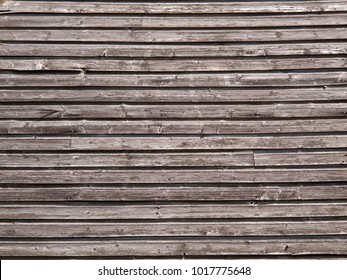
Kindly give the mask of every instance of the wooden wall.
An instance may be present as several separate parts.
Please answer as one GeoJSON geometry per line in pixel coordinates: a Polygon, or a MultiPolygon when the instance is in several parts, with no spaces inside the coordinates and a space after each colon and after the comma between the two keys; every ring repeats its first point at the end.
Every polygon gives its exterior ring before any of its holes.
{"type": "Polygon", "coordinates": [[[111,257],[294,256],[347,256],[347,4],[347,0],[295,1],[135,1],[5,1],[0,9],[0,257],[111,257]]]}

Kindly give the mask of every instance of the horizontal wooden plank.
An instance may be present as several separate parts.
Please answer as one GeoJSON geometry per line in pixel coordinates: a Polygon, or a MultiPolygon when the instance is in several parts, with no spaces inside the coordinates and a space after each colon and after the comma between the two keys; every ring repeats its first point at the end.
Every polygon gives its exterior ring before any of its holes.
{"type": "Polygon", "coordinates": [[[32,57],[36,56],[41,57],[108,57],[124,57],[128,58],[133,57],[230,57],[259,57],[289,55],[295,55],[299,56],[306,55],[339,55],[347,53],[347,42],[333,42],[317,43],[319,42],[303,43],[295,42],[295,44],[289,43],[250,44],[222,44],[200,45],[160,45],[156,44],[136,45],[112,44],[84,44],[80,43],[76,44],[52,43],[48,44],[42,43],[26,43],[24,44],[0,42],[0,55],[9,57],[18,56],[32,57]]]}
{"type": "Polygon", "coordinates": [[[329,58],[315,58],[271,59],[226,59],[185,59],[173,60],[169,59],[143,60],[117,60],[105,59],[101,60],[61,59],[10,59],[4,59],[0,60],[0,70],[37,71],[43,70],[48,71],[105,71],[128,72],[176,72],[215,71],[228,71],[273,70],[287,70],[310,69],[322,69],[345,68],[347,65],[347,58],[341,57],[333,57],[329,58]]]}
{"type": "Polygon", "coordinates": [[[297,152],[285,153],[281,152],[275,153],[254,153],[250,151],[246,152],[216,153],[158,153],[154,154],[146,153],[130,153],[106,154],[102,153],[84,154],[79,153],[63,154],[30,154],[26,153],[14,154],[0,154],[0,166],[5,167],[25,167],[29,168],[34,167],[122,167],[177,166],[253,166],[289,166],[312,165],[328,165],[347,164],[347,151],[327,152],[297,152]]]}
{"type": "Polygon", "coordinates": [[[169,87],[235,87],[256,87],[269,86],[273,87],[284,86],[316,86],[345,85],[347,82],[347,71],[320,71],[318,72],[275,72],[270,75],[266,72],[262,73],[212,73],[208,74],[204,73],[182,74],[114,74],[84,74],[83,72],[79,74],[25,74],[21,73],[12,74],[0,73],[0,87],[51,87],[55,86],[66,87],[158,87],[162,88],[169,87]]]}
{"type": "MultiPolygon", "coordinates": [[[[0,16],[0,26],[14,28],[29,28],[33,27],[38,28],[64,28],[62,27],[71,28],[218,28],[257,27],[275,27],[306,26],[326,26],[347,25],[347,14],[343,13],[335,14],[305,14],[297,15],[293,14],[283,15],[272,15],[235,16],[225,15],[215,16],[207,15],[203,16],[185,15],[184,17],[178,16],[134,16],[110,16],[106,17],[98,15],[88,16],[82,16],[77,14],[73,16],[65,15],[24,15],[18,15],[0,16]]],[[[85,4],[83,2],[82,9],[85,4]]]]}
{"type": "Polygon", "coordinates": [[[103,135],[123,135],[127,134],[132,135],[146,134],[159,135],[172,135],[176,134],[187,135],[215,135],[226,134],[230,135],[245,134],[259,134],[274,133],[278,134],[287,133],[329,132],[343,132],[347,131],[347,123],[345,119],[332,119],[312,119],[302,120],[298,119],[292,120],[263,120],[259,121],[249,120],[240,120],[236,121],[232,120],[179,120],[181,121],[165,120],[158,121],[152,120],[128,120],[124,121],[114,120],[101,121],[89,120],[37,120],[33,121],[19,120],[0,120],[0,135],[23,135],[27,134],[44,135],[94,135],[98,134],[103,135]]]}
{"type": "Polygon", "coordinates": [[[107,204],[103,205],[87,204],[75,205],[71,204],[61,205],[53,204],[24,205],[26,204],[0,205],[0,219],[11,220],[27,220],[53,219],[71,220],[78,219],[82,220],[89,219],[117,220],[146,219],[223,219],[250,218],[281,218],[328,217],[332,216],[337,217],[342,217],[347,215],[347,203],[279,203],[259,204],[255,203],[233,204],[228,203],[222,204],[163,204],[141,205],[136,204],[118,205],[107,204]]]}
{"type": "MultiPolygon", "coordinates": [[[[183,201],[239,201],[252,200],[257,201],[306,200],[347,199],[347,185],[321,184],[311,185],[293,184],[294,185],[279,184],[247,184],[249,185],[229,184],[226,186],[222,184],[182,185],[177,186],[167,185],[145,185],[145,187],[136,185],[127,186],[114,184],[106,186],[94,185],[78,186],[64,185],[59,187],[48,185],[31,185],[31,187],[20,187],[20,185],[15,185],[15,187],[0,187],[0,201],[10,201],[14,202],[25,201],[183,201]]],[[[323,211],[327,211],[323,206],[323,211]]],[[[338,215],[335,211],[334,215],[338,215]]]]}
{"type": "Polygon", "coordinates": [[[194,105],[188,104],[173,105],[169,104],[149,105],[130,105],[126,104],[114,105],[13,105],[6,105],[0,106],[0,119],[103,119],[186,119],[246,119],[269,118],[291,118],[320,117],[345,117],[347,114],[347,103],[290,104],[282,103],[267,105],[261,105],[257,104],[251,105],[236,104],[232,105],[194,105]]]}
{"type": "Polygon", "coordinates": [[[101,237],[103,238],[120,237],[177,236],[184,237],[225,236],[289,236],[308,235],[312,236],[319,235],[341,235],[347,233],[347,221],[288,222],[212,222],[200,223],[196,222],[182,223],[173,222],[157,223],[57,223],[0,223],[0,238],[62,238],[101,237]]]}
{"type": "Polygon", "coordinates": [[[271,136],[263,137],[238,137],[234,136],[214,137],[211,136],[201,137],[107,137],[17,137],[1,138],[0,145],[0,150],[18,151],[35,150],[45,150],[49,151],[70,150],[98,150],[102,151],[115,150],[127,151],[130,150],[215,150],[224,149],[288,149],[311,148],[346,148],[347,136],[343,135],[330,136],[324,135],[319,136],[279,136],[275,137],[271,136]]]}
{"type": "Polygon", "coordinates": [[[1,30],[1,41],[38,42],[114,42],[133,43],[137,42],[150,43],[167,43],[188,42],[192,43],[203,42],[264,42],[271,41],[275,42],[288,41],[319,40],[340,40],[347,39],[347,28],[304,28],[274,29],[264,30],[260,29],[238,30],[223,29],[183,30],[160,30],[156,29],[150,30],[139,30],[135,29],[125,30],[121,29],[109,30],[96,30],[90,29],[72,30],[50,29],[52,30],[38,29],[29,29],[23,30],[19,29],[1,30]]]}
{"type": "Polygon", "coordinates": [[[307,239],[259,239],[255,240],[243,239],[229,239],[219,240],[159,240],[132,241],[130,240],[82,241],[0,241],[0,255],[5,257],[14,256],[32,256],[41,257],[57,256],[72,257],[87,256],[91,257],[102,256],[108,256],[112,257],[119,256],[149,256],[153,257],[166,256],[182,256],[186,257],[195,256],[237,256],[244,255],[263,256],[276,255],[287,256],[297,255],[301,256],[308,255],[345,255],[347,248],[347,239],[309,239],[309,243],[307,239]]]}
{"type": "Polygon", "coordinates": [[[288,166],[309,165],[317,165],[340,164],[347,164],[347,151],[340,151],[336,152],[305,152],[283,153],[254,153],[254,160],[255,166],[283,166],[290,165],[288,166]]]}
{"type": "Polygon", "coordinates": [[[7,138],[2,138],[0,142],[0,150],[46,150],[44,149],[51,150],[69,150],[71,147],[71,138],[67,137],[61,138],[63,137],[56,138],[52,137],[43,139],[40,139],[36,137],[28,137],[24,138],[15,139],[7,138]]]}
{"type": "Polygon", "coordinates": [[[88,167],[145,167],[154,166],[158,167],[163,166],[253,166],[253,152],[236,152],[234,153],[157,153],[153,154],[147,153],[136,153],[104,154],[100,153],[92,154],[82,154],[80,153],[64,154],[0,154],[0,166],[4,167],[88,167]]]}
{"type": "Polygon", "coordinates": [[[206,2],[196,3],[167,3],[163,2],[155,3],[136,2],[124,3],[116,3],[118,4],[103,2],[83,2],[83,6],[80,2],[53,1],[55,2],[39,1],[27,1],[23,2],[19,1],[8,1],[3,4],[0,10],[3,14],[10,13],[74,13],[78,14],[89,13],[118,14],[194,14],[225,13],[229,14],[240,13],[295,13],[322,12],[347,11],[345,0],[336,0],[334,1],[290,1],[289,3],[276,1],[268,2],[257,2],[253,1],[249,2],[218,2],[210,3],[206,2]]]}
{"type": "Polygon", "coordinates": [[[281,89],[259,89],[255,88],[251,89],[212,89],[149,89],[143,89],[139,90],[135,89],[76,89],[72,90],[52,89],[0,89],[0,103],[5,102],[58,102],[90,102],[160,102],[190,102],[194,103],[199,102],[207,102],[211,103],[220,102],[270,102],[293,101],[347,101],[347,87],[324,87],[315,88],[281,89]]]}
{"type": "Polygon", "coordinates": [[[7,184],[76,184],[117,183],[214,183],[249,183],[284,182],[340,182],[347,181],[347,168],[330,168],[310,169],[306,168],[300,169],[254,169],[250,169],[210,170],[212,169],[192,170],[114,170],[103,169],[81,170],[19,170],[1,170],[0,183],[7,184]]]}

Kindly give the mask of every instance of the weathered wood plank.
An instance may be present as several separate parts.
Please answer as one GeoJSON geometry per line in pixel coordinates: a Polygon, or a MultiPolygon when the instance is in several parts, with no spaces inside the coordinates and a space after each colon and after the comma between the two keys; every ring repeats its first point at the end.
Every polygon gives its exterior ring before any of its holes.
{"type": "Polygon", "coordinates": [[[0,119],[104,119],[197,119],[238,119],[277,118],[294,118],[321,117],[345,117],[347,114],[347,103],[318,103],[296,104],[276,103],[278,104],[264,105],[255,104],[253,105],[236,104],[232,105],[194,105],[188,104],[173,105],[169,104],[151,105],[130,105],[126,104],[114,105],[18,105],[6,105],[0,106],[0,119]]]}
{"type": "Polygon", "coordinates": [[[254,160],[255,166],[283,166],[310,165],[347,164],[347,151],[338,152],[304,152],[282,153],[260,153],[256,152],[254,155],[254,160]]]}
{"type": "Polygon", "coordinates": [[[306,168],[300,169],[252,169],[233,169],[227,170],[223,169],[217,170],[212,169],[191,170],[187,169],[179,170],[113,170],[103,169],[81,170],[19,170],[1,170],[0,184],[65,184],[128,183],[226,183],[261,183],[272,182],[276,183],[311,182],[342,182],[347,181],[347,168],[330,168],[310,169],[306,168]]]}
{"type": "Polygon", "coordinates": [[[253,152],[214,153],[158,153],[154,154],[146,153],[128,153],[106,154],[101,153],[85,154],[78,153],[64,154],[22,154],[0,154],[0,167],[25,167],[29,168],[34,167],[125,167],[172,166],[249,166],[276,166],[280,165],[287,166],[314,165],[328,165],[347,164],[347,151],[327,152],[307,152],[275,153],[254,153],[254,163],[253,160],[253,152]]]}
{"type": "Polygon", "coordinates": [[[41,150],[53,151],[66,150],[98,150],[102,151],[115,150],[127,151],[130,150],[215,150],[224,149],[288,149],[311,148],[346,148],[347,136],[343,135],[329,136],[331,135],[321,135],[317,136],[279,136],[275,137],[271,136],[263,137],[240,137],[233,136],[215,137],[211,136],[201,137],[107,137],[19,137],[0,138],[0,150],[16,151],[41,150]]]}
{"type": "Polygon", "coordinates": [[[291,14],[285,15],[273,15],[261,16],[257,15],[249,16],[225,15],[215,16],[207,15],[203,16],[185,15],[184,17],[174,16],[134,16],[109,16],[106,18],[99,15],[87,16],[82,16],[77,14],[73,16],[59,15],[38,15],[18,15],[0,16],[0,26],[14,28],[29,28],[33,27],[38,28],[43,27],[60,28],[64,27],[69,28],[159,28],[218,28],[257,27],[271,27],[312,26],[326,26],[347,25],[347,14],[343,13],[336,14],[308,14],[295,15],[291,14]]]}
{"type": "Polygon", "coordinates": [[[347,58],[341,57],[332,57],[330,58],[314,58],[270,59],[226,59],[202,59],[172,60],[168,59],[144,60],[114,60],[106,59],[100,60],[48,59],[5,59],[0,60],[0,70],[37,71],[96,71],[136,72],[177,72],[216,71],[223,71],[280,70],[320,69],[347,68],[347,58]]]}
{"type": "Polygon", "coordinates": [[[85,74],[82,72],[79,74],[21,74],[0,74],[0,87],[50,87],[54,86],[67,87],[159,87],[163,88],[168,87],[231,87],[260,87],[265,86],[278,87],[278,85],[285,86],[316,86],[345,85],[347,82],[347,71],[321,71],[317,72],[273,72],[270,76],[268,72],[260,73],[212,73],[208,74],[204,73],[182,74],[109,74],[85,74]]]}
{"type": "Polygon", "coordinates": [[[88,29],[74,30],[66,29],[68,30],[53,29],[49,30],[41,29],[27,29],[23,30],[17,29],[5,30],[7,29],[0,30],[1,41],[38,42],[115,42],[132,43],[136,42],[151,43],[167,43],[188,42],[192,43],[205,42],[264,42],[271,41],[275,42],[288,41],[319,40],[338,40],[347,39],[347,28],[304,28],[274,29],[264,30],[260,29],[238,30],[223,29],[181,30],[171,30],[173,29],[161,30],[156,29],[150,30],[137,29],[123,30],[116,29],[114,30],[98,30],[88,29]]]}
{"type": "Polygon", "coordinates": [[[190,102],[194,103],[201,102],[207,102],[211,103],[220,102],[270,102],[293,101],[347,101],[347,88],[343,87],[333,88],[335,87],[326,87],[314,88],[282,89],[241,89],[193,89],[189,88],[185,89],[143,89],[139,90],[133,89],[76,89],[72,90],[50,89],[0,89],[0,103],[5,102],[58,102],[90,102],[154,102],[190,102]]]}
{"type": "Polygon", "coordinates": [[[186,257],[193,256],[227,256],[246,255],[263,256],[276,255],[289,256],[298,255],[302,256],[307,255],[345,255],[347,250],[347,239],[309,239],[309,243],[307,239],[256,239],[258,240],[246,239],[230,239],[218,240],[201,239],[199,240],[158,240],[132,241],[128,240],[86,241],[20,241],[1,241],[0,246],[0,255],[5,256],[41,256],[45,257],[54,256],[72,257],[85,256],[95,257],[98,256],[108,256],[112,257],[119,256],[152,256],[182,256],[186,257]]]}
{"type": "Polygon", "coordinates": [[[59,137],[56,138],[52,137],[42,139],[35,137],[26,137],[24,138],[16,138],[18,139],[4,138],[0,139],[0,150],[54,150],[67,150],[71,149],[71,137],[63,137],[65,138],[59,137]]]}
{"type": "MultiPolygon", "coordinates": [[[[227,184],[227,186],[222,184],[184,185],[175,186],[169,185],[145,185],[145,187],[137,185],[132,185],[128,186],[113,184],[110,186],[90,185],[78,187],[69,185],[64,185],[59,187],[48,185],[34,185],[30,187],[22,187],[18,186],[14,187],[0,187],[0,201],[12,202],[27,201],[135,201],[240,201],[252,200],[255,201],[308,200],[347,199],[347,185],[321,184],[311,185],[293,184],[294,185],[279,184],[246,184],[227,184]]],[[[327,211],[323,206],[322,211],[327,211]]],[[[292,213],[293,209],[291,209],[288,213],[292,213]]]]}
{"type": "Polygon", "coordinates": [[[0,238],[71,238],[92,237],[96,238],[100,237],[104,238],[121,237],[163,237],[174,236],[187,237],[234,236],[286,236],[311,235],[309,236],[322,235],[341,235],[347,233],[347,221],[308,221],[290,222],[286,221],[276,222],[258,222],[207,222],[203,223],[195,222],[175,222],[145,223],[141,222],[133,223],[37,223],[0,223],[0,238]]]}
{"type": "Polygon", "coordinates": [[[259,57],[289,55],[339,55],[347,53],[347,43],[343,42],[330,42],[320,43],[316,42],[306,43],[281,43],[261,44],[257,43],[253,44],[234,44],[188,45],[160,45],[156,44],[136,45],[108,44],[84,44],[80,43],[76,44],[52,43],[48,44],[40,43],[27,43],[23,44],[13,43],[4,43],[0,42],[0,56],[23,56],[27,57],[31,56],[48,57],[122,57],[130,58],[131,57],[205,57],[259,57]]]}
{"type": "Polygon", "coordinates": [[[294,136],[288,137],[282,136],[284,137],[206,137],[202,138],[192,137],[177,137],[179,138],[169,137],[153,138],[149,137],[143,138],[119,138],[115,139],[105,138],[82,138],[76,137],[71,139],[71,149],[84,150],[96,149],[105,150],[118,148],[123,150],[132,149],[146,150],[157,149],[178,149],[182,150],[187,149],[242,149],[291,148],[331,148],[346,147],[347,136],[294,136]]]}
{"type": "Polygon", "coordinates": [[[58,2],[36,1],[28,2],[12,1],[8,1],[3,4],[0,11],[5,14],[8,13],[74,13],[78,14],[89,13],[118,14],[193,14],[228,13],[226,14],[242,13],[297,13],[322,12],[347,11],[345,0],[335,0],[333,1],[296,1],[284,2],[280,1],[264,2],[220,2],[208,3],[204,2],[198,3],[142,3],[135,2],[125,3],[116,3],[118,4],[103,2],[83,2],[83,6],[78,2],[70,2],[62,1],[58,2]]]}
{"type": "Polygon", "coordinates": [[[44,204],[32,205],[19,204],[7,205],[0,205],[0,219],[11,220],[35,220],[46,219],[54,220],[58,219],[67,220],[72,220],[76,219],[85,220],[91,219],[112,220],[153,219],[157,220],[164,219],[226,219],[249,218],[284,218],[325,217],[342,217],[347,215],[347,203],[273,203],[259,204],[255,203],[233,204],[226,203],[222,204],[159,204],[145,205],[131,204],[123,205],[101,204],[75,205],[71,204],[61,205],[52,203],[48,205],[44,204]]]}
{"type": "Polygon", "coordinates": [[[238,134],[295,133],[320,132],[347,132],[347,123],[345,119],[328,119],[289,120],[263,120],[259,121],[247,120],[240,120],[236,121],[232,120],[182,120],[178,121],[168,120],[162,120],[158,121],[152,120],[128,120],[124,121],[116,120],[99,121],[91,120],[43,120],[28,121],[24,120],[0,120],[0,135],[23,135],[27,134],[44,135],[86,135],[90,134],[111,135],[123,135],[127,134],[132,135],[146,134],[161,135],[173,135],[177,134],[192,135],[219,135],[223,134],[234,135],[238,134]]]}
{"type": "Polygon", "coordinates": [[[68,154],[0,154],[0,166],[4,167],[88,167],[145,167],[154,166],[158,167],[163,166],[246,166],[253,166],[253,153],[249,151],[247,152],[221,153],[158,153],[154,154],[146,153],[139,153],[101,154],[103,153],[89,154],[74,153],[68,154]]]}

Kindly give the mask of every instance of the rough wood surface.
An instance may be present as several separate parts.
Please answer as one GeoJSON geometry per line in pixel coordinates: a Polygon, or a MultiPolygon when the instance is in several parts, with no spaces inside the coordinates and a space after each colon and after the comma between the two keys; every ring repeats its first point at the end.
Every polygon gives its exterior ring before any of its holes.
{"type": "Polygon", "coordinates": [[[57,153],[53,154],[32,154],[28,153],[14,154],[6,154],[0,153],[0,165],[3,167],[104,167],[146,167],[151,166],[155,167],[166,166],[175,166],[179,167],[192,166],[250,166],[281,166],[322,165],[343,165],[347,164],[347,151],[325,152],[275,152],[277,153],[243,151],[245,152],[195,153],[115,153],[111,154],[97,153],[90,153],[86,154],[80,153],[61,154],[57,153]]]}
{"type": "Polygon", "coordinates": [[[143,134],[160,135],[173,135],[177,134],[186,135],[219,135],[226,134],[230,135],[245,134],[267,134],[271,133],[276,134],[290,133],[337,132],[347,132],[347,123],[345,119],[341,118],[333,119],[322,119],[268,120],[184,120],[177,121],[173,120],[70,120],[0,120],[0,135],[24,135],[28,134],[41,135],[139,135],[143,134]]]}
{"type": "Polygon", "coordinates": [[[270,76],[268,72],[252,73],[199,73],[185,74],[182,73],[164,74],[92,74],[81,71],[79,74],[62,74],[58,73],[54,74],[46,73],[45,75],[41,75],[36,72],[32,73],[19,73],[9,74],[0,72],[0,87],[10,88],[15,87],[94,87],[159,87],[163,88],[178,87],[186,87],[190,88],[197,87],[228,87],[232,88],[243,87],[275,87],[279,85],[284,86],[295,86],[297,87],[309,85],[321,86],[330,85],[347,85],[347,72],[343,71],[295,72],[273,72],[270,76]]]}
{"type": "Polygon", "coordinates": [[[284,17],[280,15],[257,16],[257,15],[248,17],[235,15],[231,16],[208,16],[210,15],[198,16],[186,15],[185,17],[177,16],[147,16],[149,15],[135,16],[108,16],[105,20],[105,17],[96,15],[90,16],[85,16],[77,15],[72,17],[64,15],[45,16],[47,15],[33,16],[29,15],[24,17],[15,14],[8,16],[0,17],[0,26],[5,27],[17,28],[22,27],[39,27],[62,28],[119,28],[217,28],[256,27],[277,27],[308,26],[321,26],[323,22],[325,26],[347,25],[347,13],[337,13],[335,14],[311,14],[293,15],[289,14],[284,17]]]}
{"type": "Polygon", "coordinates": [[[264,136],[260,137],[248,136],[244,137],[238,136],[209,136],[203,137],[199,136],[191,137],[170,137],[166,136],[160,137],[61,137],[40,137],[36,136],[32,137],[2,137],[0,143],[0,151],[36,151],[40,150],[53,151],[69,151],[73,150],[84,151],[93,151],[97,150],[104,151],[125,151],[138,150],[145,151],[149,150],[153,151],[160,150],[213,150],[236,149],[299,149],[346,148],[347,136],[345,135],[328,136],[324,135],[316,136],[264,136]]]}
{"type": "Polygon", "coordinates": [[[0,218],[7,220],[37,220],[41,219],[54,220],[86,220],[90,219],[111,220],[136,220],[140,219],[144,220],[149,219],[211,219],[270,218],[282,218],[329,217],[331,216],[342,217],[346,216],[347,210],[346,203],[299,203],[283,203],[257,204],[253,203],[235,204],[186,204],[168,205],[164,204],[144,205],[121,205],[103,204],[95,205],[91,204],[87,205],[83,204],[72,205],[56,205],[52,203],[48,206],[44,204],[28,205],[22,204],[0,205],[0,218]]]}
{"type": "Polygon", "coordinates": [[[199,30],[173,30],[169,29],[164,31],[156,29],[150,30],[135,29],[125,30],[90,30],[86,29],[76,30],[63,30],[57,29],[47,30],[43,29],[9,30],[1,30],[1,41],[16,41],[23,42],[27,41],[46,42],[67,42],[71,41],[80,42],[113,42],[132,43],[136,42],[145,43],[175,43],[180,42],[187,43],[242,42],[267,42],[272,41],[276,42],[287,41],[322,40],[340,40],[347,39],[347,28],[340,27],[328,30],[325,28],[307,28],[259,30],[255,29],[251,29],[246,32],[243,30],[233,30],[225,29],[211,30],[207,29],[199,30]]]}
{"type": "Polygon", "coordinates": [[[0,41],[0,55],[8,57],[14,56],[23,57],[96,57],[102,58],[106,57],[110,58],[115,57],[137,57],[156,58],[158,57],[165,58],[186,57],[184,58],[195,57],[253,57],[282,56],[289,55],[293,56],[320,55],[342,55],[347,53],[347,43],[343,42],[321,42],[301,43],[301,42],[261,44],[262,43],[236,44],[238,43],[228,44],[223,43],[203,45],[197,44],[182,45],[176,44],[165,45],[159,44],[132,44],[128,45],[114,43],[104,44],[84,44],[78,41],[74,44],[54,43],[47,44],[41,43],[27,43],[23,44],[4,42],[0,41]]]}
{"type": "Polygon", "coordinates": [[[192,2],[184,3],[161,2],[157,3],[146,3],[141,1],[126,3],[117,3],[117,4],[106,2],[91,2],[83,3],[63,1],[52,2],[48,1],[8,1],[2,6],[0,11],[4,13],[14,13],[18,12],[23,13],[73,13],[77,14],[90,13],[117,14],[153,14],[201,14],[220,13],[218,14],[231,13],[295,13],[322,12],[347,11],[346,2],[343,0],[328,0],[324,1],[290,1],[289,3],[278,1],[274,1],[266,3],[253,1],[249,2],[218,2],[214,3],[204,2],[196,3],[192,2]]]}
{"type": "Polygon", "coordinates": [[[323,165],[334,164],[347,164],[347,151],[342,152],[313,152],[279,153],[254,153],[254,160],[255,166],[265,166],[272,165],[270,166],[286,165],[290,166],[301,165],[320,165],[325,164],[323,165]]]}
{"type": "Polygon", "coordinates": [[[343,238],[313,238],[309,239],[305,238],[291,239],[287,238],[281,239],[252,239],[248,238],[240,239],[226,238],[217,240],[213,239],[201,239],[197,240],[132,240],[82,241],[31,241],[27,242],[15,241],[1,241],[0,246],[0,254],[3,256],[16,256],[20,257],[27,256],[50,257],[48,256],[79,257],[87,256],[94,257],[117,257],[165,256],[180,257],[216,256],[218,257],[229,256],[261,256],[265,257],[271,255],[285,256],[326,255],[330,256],[345,255],[347,248],[347,241],[343,238]]]}
{"type": "Polygon", "coordinates": [[[258,58],[256,59],[213,59],[184,59],[175,60],[161,59],[151,60],[147,59],[129,60],[117,60],[113,59],[101,60],[87,59],[89,60],[61,59],[18,59],[20,58],[0,60],[0,70],[33,71],[37,71],[41,70],[48,71],[88,71],[93,72],[97,71],[120,72],[192,72],[211,71],[215,72],[220,71],[235,71],[280,70],[317,69],[346,68],[347,64],[347,58],[343,57],[334,57],[330,58],[315,58],[269,59],[258,58]]]}
{"type": "Polygon", "coordinates": [[[179,236],[183,237],[210,236],[281,236],[285,235],[289,236],[308,235],[312,236],[317,235],[335,235],[347,233],[347,221],[325,221],[323,222],[207,222],[203,223],[195,222],[184,222],[174,223],[170,222],[160,223],[145,223],[141,222],[133,223],[37,223],[0,223],[0,237],[23,238],[67,238],[65,237],[76,238],[87,237],[91,238],[104,237],[104,238],[133,236],[138,237],[156,237],[179,236]]]}
{"type": "Polygon", "coordinates": [[[58,201],[62,202],[71,201],[133,201],[139,202],[147,201],[151,202],[168,201],[196,201],[200,202],[207,201],[279,201],[296,200],[299,204],[301,200],[347,200],[347,186],[344,184],[329,184],[325,183],[313,184],[304,184],[296,183],[288,185],[284,184],[208,184],[183,184],[173,185],[161,184],[157,185],[153,184],[113,184],[104,186],[96,184],[74,185],[39,185],[35,184],[22,187],[9,187],[3,184],[0,185],[0,201],[8,202],[25,201],[44,201],[51,202],[58,201]]]}
{"type": "Polygon", "coordinates": [[[19,172],[16,170],[3,170],[0,180],[0,183],[7,184],[50,184],[54,176],[54,182],[58,184],[68,183],[72,184],[101,183],[202,183],[206,182],[217,183],[251,183],[276,182],[280,183],[293,182],[338,182],[347,180],[347,169],[333,168],[310,169],[304,168],[299,170],[295,169],[254,169],[250,168],[246,169],[214,170],[216,169],[190,170],[113,170],[104,169],[82,170],[22,170],[19,172]]]}
{"type": "Polygon", "coordinates": [[[5,167],[92,167],[144,167],[151,166],[155,167],[166,166],[174,166],[178,167],[191,166],[254,166],[253,152],[235,152],[233,153],[158,153],[154,154],[146,153],[129,153],[107,154],[85,154],[81,153],[61,154],[0,154],[0,166],[5,167]]]}
{"type": "Polygon", "coordinates": [[[181,89],[163,89],[159,88],[153,89],[102,89],[98,88],[92,89],[77,88],[72,90],[62,89],[0,89],[0,103],[15,102],[25,103],[34,102],[64,102],[87,102],[91,103],[108,102],[132,102],[137,103],[154,102],[158,103],[171,102],[186,102],[195,103],[202,102],[215,103],[246,102],[255,103],[264,102],[279,102],[284,101],[299,102],[304,101],[308,102],[319,101],[347,101],[347,89],[345,86],[339,87],[332,87],[323,86],[319,87],[290,89],[280,89],[276,88],[266,89],[260,89],[256,88],[250,89],[238,88],[218,89],[214,88],[204,89],[193,89],[189,88],[181,89]]]}
{"type": "Polygon", "coordinates": [[[126,104],[114,105],[42,105],[0,106],[0,119],[97,119],[101,118],[106,119],[232,119],[257,119],[284,118],[343,117],[347,115],[347,103],[305,104],[284,104],[278,103],[273,105],[239,105],[190,105],[182,104],[178,106],[162,104],[158,105],[130,105],[126,104]]]}
{"type": "Polygon", "coordinates": [[[303,256],[338,257],[347,256],[347,69],[347,0],[269,1],[154,1],[149,0],[127,1],[4,1],[0,0],[0,257],[9,257],[115,257],[178,257],[303,256]]]}

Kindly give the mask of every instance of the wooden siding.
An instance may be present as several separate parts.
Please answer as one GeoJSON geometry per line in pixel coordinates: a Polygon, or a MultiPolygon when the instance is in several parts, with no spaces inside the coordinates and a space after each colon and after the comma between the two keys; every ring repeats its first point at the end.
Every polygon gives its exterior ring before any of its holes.
{"type": "Polygon", "coordinates": [[[302,256],[347,257],[347,0],[293,1],[134,1],[1,1],[0,10],[0,257],[39,257],[179,257],[302,256]]]}

